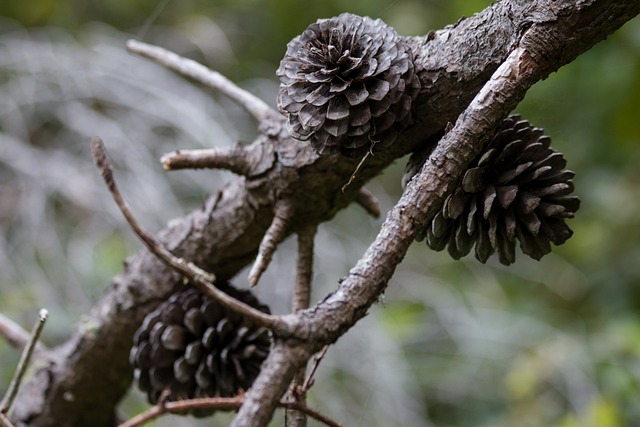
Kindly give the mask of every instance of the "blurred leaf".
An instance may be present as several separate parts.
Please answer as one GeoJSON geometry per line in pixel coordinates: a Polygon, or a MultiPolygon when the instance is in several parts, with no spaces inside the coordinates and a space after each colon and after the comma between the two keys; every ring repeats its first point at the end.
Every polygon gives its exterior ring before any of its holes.
{"type": "Polygon", "coordinates": [[[394,301],[393,304],[385,305],[382,312],[384,317],[384,327],[388,329],[388,333],[400,340],[407,339],[419,332],[421,323],[424,318],[424,314],[426,309],[422,303],[409,301],[394,301]]]}

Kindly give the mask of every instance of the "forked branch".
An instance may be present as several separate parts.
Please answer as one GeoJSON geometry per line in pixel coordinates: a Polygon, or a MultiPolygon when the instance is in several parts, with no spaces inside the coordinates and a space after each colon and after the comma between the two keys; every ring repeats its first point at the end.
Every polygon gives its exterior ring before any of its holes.
{"type": "Polygon", "coordinates": [[[135,233],[152,253],[169,266],[195,283],[201,291],[227,308],[237,312],[261,325],[270,329],[277,334],[286,332],[286,323],[279,317],[264,313],[230,296],[216,288],[214,284],[215,276],[203,270],[194,264],[174,255],[168,250],[153,236],[144,229],[132,214],[115,181],[111,165],[106,155],[103,142],[100,138],[94,137],[91,141],[92,152],[97,166],[101,172],[104,181],[118,207],[135,233]]]}

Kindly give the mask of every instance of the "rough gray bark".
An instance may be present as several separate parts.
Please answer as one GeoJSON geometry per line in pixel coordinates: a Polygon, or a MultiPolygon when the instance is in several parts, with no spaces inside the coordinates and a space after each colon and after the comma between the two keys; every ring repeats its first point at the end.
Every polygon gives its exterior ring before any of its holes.
{"type": "MultiPolygon", "coordinates": [[[[396,159],[430,143],[449,122],[456,124],[439,144],[420,174],[412,180],[398,204],[388,215],[377,238],[335,292],[316,305],[296,315],[284,316],[289,330],[279,339],[232,425],[237,426],[264,426],[269,422],[279,399],[300,367],[321,347],[335,341],[365,314],[383,290],[407,251],[415,233],[428,222],[496,124],[516,106],[531,85],[569,62],[640,13],[640,3],[636,0],[553,1],[503,0],[472,17],[429,35],[406,39],[417,54],[415,65],[423,85],[415,107],[415,124],[405,131],[389,150],[369,158],[345,192],[341,191],[359,161],[330,156],[319,158],[307,146],[289,138],[281,118],[270,118],[261,124],[262,133],[251,146],[250,172],[208,199],[202,208],[170,223],[159,237],[170,250],[224,279],[230,278],[254,259],[261,239],[273,219],[276,202],[290,199],[296,211],[290,232],[326,221],[354,200],[360,187],[396,159]]],[[[115,407],[130,385],[132,370],[127,361],[133,333],[145,315],[170,294],[179,277],[144,250],[127,260],[124,273],[115,278],[110,288],[64,345],[39,355],[38,368],[21,389],[12,417],[18,425],[43,426],[112,426],[115,421],[115,407]]]]}

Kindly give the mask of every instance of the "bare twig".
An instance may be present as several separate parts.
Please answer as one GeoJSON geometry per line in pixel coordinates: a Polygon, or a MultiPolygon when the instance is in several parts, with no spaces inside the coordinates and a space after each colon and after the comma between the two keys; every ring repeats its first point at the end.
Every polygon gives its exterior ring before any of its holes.
{"type": "Polygon", "coordinates": [[[166,67],[183,75],[191,78],[205,85],[215,89],[236,102],[254,117],[260,123],[272,120],[282,120],[282,116],[271,107],[259,98],[236,85],[226,77],[190,59],[182,57],[166,49],[135,40],[128,40],[127,49],[131,52],[153,60],[166,67]]]}
{"type": "MultiPolygon", "coordinates": [[[[317,227],[314,223],[297,231],[298,241],[298,255],[296,269],[296,283],[292,307],[294,313],[308,308],[310,303],[311,286],[313,271],[314,240],[317,232],[317,227]]],[[[305,378],[306,367],[304,365],[297,373],[291,387],[291,394],[295,402],[305,404],[305,396],[298,393],[298,391],[305,378]]],[[[285,421],[285,425],[293,427],[305,427],[307,424],[306,416],[303,412],[297,411],[292,411],[290,422],[285,421]]],[[[288,418],[288,411],[284,413],[288,418]]]]}
{"type": "Polygon", "coordinates": [[[315,356],[314,356],[311,368],[302,386],[301,391],[305,395],[314,384],[314,377],[317,370],[321,362],[325,356],[328,350],[329,346],[325,345],[321,351],[315,356]]]}
{"type": "MultiPolygon", "coordinates": [[[[24,329],[19,325],[7,317],[0,313],[0,335],[12,346],[17,349],[21,350],[30,343],[31,336],[29,332],[24,329]]],[[[34,352],[46,351],[46,347],[41,342],[37,342],[34,352]]]]}
{"type": "Polygon", "coordinates": [[[131,212],[127,204],[123,198],[115,181],[111,165],[107,157],[102,140],[94,136],[91,140],[92,152],[97,166],[101,172],[103,179],[116,203],[132,229],[150,251],[166,264],[189,279],[197,285],[200,290],[227,308],[235,311],[263,326],[267,327],[277,333],[282,333],[286,328],[285,322],[279,317],[264,313],[230,296],[216,288],[214,284],[215,276],[192,263],[175,256],[140,225],[131,212]]]}
{"type": "Polygon", "coordinates": [[[355,202],[365,209],[368,214],[375,218],[379,218],[381,213],[380,206],[378,201],[376,197],[369,191],[362,186],[356,195],[355,202]]]}
{"type": "MultiPolygon", "coordinates": [[[[157,405],[129,420],[119,425],[119,427],[138,427],[159,417],[167,413],[178,414],[187,412],[196,409],[211,409],[225,411],[237,410],[243,404],[244,400],[242,395],[237,397],[225,398],[221,397],[193,399],[170,402],[166,402],[157,405]]],[[[279,406],[288,409],[299,411],[304,413],[329,427],[339,427],[340,424],[326,416],[302,404],[294,402],[280,402],[279,406]]]]}
{"type": "Polygon", "coordinates": [[[8,414],[20,386],[22,379],[30,361],[33,351],[48,317],[48,311],[44,308],[40,310],[38,318],[32,329],[28,344],[25,346],[17,367],[15,374],[5,395],[0,405],[0,413],[4,414],[8,414]]]}
{"type": "Polygon", "coordinates": [[[271,224],[267,230],[260,244],[258,254],[249,274],[248,279],[250,286],[255,286],[270,263],[273,255],[277,247],[284,239],[288,230],[294,212],[292,203],[289,200],[285,199],[277,203],[275,209],[274,217],[271,224]]]}
{"type": "Polygon", "coordinates": [[[370,155],[373,155],[371,151],[367,151],[358,164],[349,179],[347,183],[343,185],[342,190],[342,192],[345,192],[346,190],[355,179],[357,175],[364,163],[370,155]]]}
{"type": "Polygon", "coordinates": [[[294,313],[309,307],[310,302],[311,284],[313,272],[314,241],[317,230],[317,225],[313,224],[303,228],[297,232],[298,254],[296,269],[296,282],[294,298],[292,306],[294,313]]]}
{"type": "Polygon", "coordinates": [[[2,413],[0,413],[0,425],[7,427],[16,427],[9,419],[9,418],[2,413]]]}

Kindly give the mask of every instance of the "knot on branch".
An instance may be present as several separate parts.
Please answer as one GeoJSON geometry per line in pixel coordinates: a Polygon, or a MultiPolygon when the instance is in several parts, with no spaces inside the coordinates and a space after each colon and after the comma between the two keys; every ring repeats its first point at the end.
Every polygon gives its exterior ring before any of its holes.
{"type": "Polygon", "coordinates": [[[517,115],[513,115],[504,120],[494,137],[472,163],[454,192],[446,198],[444,205],[421,236],[433,250],[442,250],[448,246],[448,251],[455,260],[467,255],[475,243],[475,258],[484,263],[497,250],[501,264],[509,265],[515,261],[515,247],[517,239],[523,252],[537,260],[551,251],[550,241],[559,246],[572,236],[572,231],[565,223],[565,219],[573,218],[580,204],[579,197],[569,195],[575,190],[572,180],[575,173],[565,169],[566,161],[562,154],[550,148],[551,139],[543,134],[543,130],[532,126],[517,115]]]}
{"type": "MultiPolygon", "coordinates": [[[[159,402],[164,393],[169,401],[206,397],[228,397],[235,396],[248,389],[260,371],[260,367],[269,352],[271,340],[269,331],[264,327],[255,324],[243,316],[220,305],[192,285],[176,292],[155,310],[147,315],[134,337],[134,345],[131,350],[130,361],[135,368],[134,375],[139,388],[146,393],[149,401],[154,404],[159,402]]],[[[227,294],[265,313],[269,313],[269,308],[259,302],[249,290],[238,290],[227,283],[217,286],[227,294]]],[[[195,415],[209,415],[213,410],[201,410],[195,415]]]]}
{"type": "Polygon", "coordinates": [[[287,124],[290,134],[299,140],[310,140],[313,148],[321,154],[340,152],[347,155],[357,156],[369,151],[381,150],[393,143],[398,135],[410,122],[412,104],[420,89],[420,83],[414,71],[413,54],[394,29],[380,20],[345,13],[333,18],[318,20],[288,44],[286,54],[276,72],[281,81],[278,99],[278,107],[288,118],[287,124]]]}

